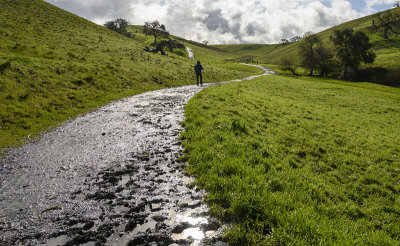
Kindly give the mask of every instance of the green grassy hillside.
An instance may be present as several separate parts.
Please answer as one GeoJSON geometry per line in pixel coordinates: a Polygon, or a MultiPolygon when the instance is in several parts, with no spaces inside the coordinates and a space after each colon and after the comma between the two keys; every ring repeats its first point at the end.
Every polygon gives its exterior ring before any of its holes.
{"type": "MultiPolygon", "coordinates": [[[[192,49],[196,61],[200,60],[205,68],[204,73],[206,80],[211,81],[210,78],[222,76],[223,77],[230,77],[233,70],[242,71],[240,72],[257,74],[263,73],[263,71],[259,69],[249,66],[244,66],[236,64],[230,62],[226,62],[227,59],[231,57],[231,53],[212,46],[205,45],[201,43],[189,40],[184,39],[170,34],[170,38],[179,42],[192,49]]],[[[154,43],[154,37],[142,34],[143,30],[143,26],[129,26],[128,31],[132,33],[135,39],[137,39],[149,46],[157,46],[154,43]]],[[[177,53],[186,57],[188,55],[186,49],[177,51],[177,53]]]]}
{"type": "MultiPolygon", "coordinates": [[[[373,46],[373,50],[377,55],[375,62],[372,64],[365,65],[364,68],[370,67],[375,68],[384,68],[389,71],[386,78],[382,78],[382,81],[375,81],[378,82],[389,82],[394,83],[400,86],[400,35],[390,37],[390,40],[386,40],[382,37],[381,33],[372,31],[372,24],[377,14],[375,14],[344,23],[321,32],[317,34],[325,44],[330,44],[330,37],[333,33],[333,30],[338,29],[350,28],[363,31],[368,35],[373,46]]],[[[237,58],[242,58],[251,57],[260,63],[271,64],[281,64],[282,58],[287,57],[293,60],[297,64],[301,63],[298,55],[301,41],[292,44],[284,45],[279,44],[265,45],[258,44],[256,45],[251,44],[235,45],[213,45],[213,47],[230,52],[232,57],[237,58]]],[[[400,14],[400,8],[388,10],[400,14]]]]}
{"type": "MultiPolygon", "coordinates": [[[[0,141],[0,149],[20,143],[21,139],[32,136],[69,118],[103,104],[112,100],[146,91],[173,86],[189,84],[194,82],[193,68],[194,62],[178,54],[171,53],[166,56],[148,53],[142,50],[149,41],[149,37],[134,33],[133,38],[128,38],[60,9],[40,0],[1,0],[0,5],[0,141]]],[[[240,65],[224,64],[220,53],[205,76],[206,81],[219,81],[246,76],[259,72],[253,68],[242,70],[240,65]]],[[[195,49],[196,57],[211,57],[217,50],[204,48],[195,49]]]]}
{"type": "Polygon", "coordinates": [[[308,77],[265,76],[252,81],[210,87],[197,94],[186,106],[185,131],[182,136],[189,164],[187,171],[197,177],[197,184],[208,192],[206,199],[214,215],[234,225],[226,235],[233,245],[400,245],[400,130],[400,89],[368,83],[355,83],[308,77]]]}

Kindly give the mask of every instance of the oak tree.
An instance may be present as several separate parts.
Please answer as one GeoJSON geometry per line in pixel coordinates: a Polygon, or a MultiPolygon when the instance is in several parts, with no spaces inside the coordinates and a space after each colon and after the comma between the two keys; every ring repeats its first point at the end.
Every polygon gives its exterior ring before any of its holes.
{"type": "Polygon", "coordinates": [[[110,21],[108,21],[103,25],[108,28],[110,28],[109,29],[121,34],[126,35],[128,36],[127,27],[129,24],[130,23],[126,20],[121,18],[118,18],[118,19],[110,21]]]}
{"type": "Polygon", "coordinates": [[[384,39],[389,39],[389,35],[391,34],[395,34],[396,35],[400,33],[400,15],[392,11],[387,11],[383,13],[379,13],[377,16],[377,20],[378,21],[374,22],[376,30],[380,30],[382,33],[384,39]]]}
{"type": "Polygon", "coordinates": [[[164,24],[160,24],[158,21],[154,21],[152,22],[145,22],[144,26],[143,27],[143,33],[147,35],[152,35],[154,38],[154,43],[158,42],[157,41],[157,37],[168,38],[169,34],[166,30],[166,29],[164,24]]]}
{"type": "Polygon", "coordinates": [[[362,63],[373,63],[376,56],[371,50],[372,46],[369,41],[369,37],[365,33],[361,31],[356,31],[356,32],[352,29],[345,29],[343,30],[335,30],[333,36],[331,36],[331,39],[336,48],[336,55],[341,63],[343,70],[343,77],[347,79],[351,78],[357,71],[362,63]]]}
{"type": "Polygon", "coordinates": [[[301,63],[304,67],[310,70],[309,76],[313,76],[314,70],[318,63],[317,56],[315,50],[317,46],[317,45],[321,45],[321,41],[319,37],[311,32],[310,31],[306,33],[305,33],[302,41],[300,44],[300,55],[302,60],[301,63]]]}

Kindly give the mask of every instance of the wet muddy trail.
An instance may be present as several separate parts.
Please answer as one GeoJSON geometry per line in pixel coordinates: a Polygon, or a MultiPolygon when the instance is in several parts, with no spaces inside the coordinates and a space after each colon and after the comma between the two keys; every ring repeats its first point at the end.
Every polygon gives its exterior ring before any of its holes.
{"type": "MultiPolygon", "coordinates": [[[[72,120],[44,135],[37,141],[11,151],[0,160],[0,245],[226,245],[219,240],[221,224],[209,216],[208,209],[203,203],[204,192],[191,185],[192,179],[184,175],[184,163],[178,161],[183,151],[178,135],[183,130],[179,123],[184,119],[184,106],[193,95],[211,84],[202,87],[188,86],[166,89],[145,93],[111,103],[101,108],[72,120]]],[[[268,69],[264,69],[264,75],[274,73],[268,69]]],[[[248,80],[261,75],[242,79],[248,80]]]]}

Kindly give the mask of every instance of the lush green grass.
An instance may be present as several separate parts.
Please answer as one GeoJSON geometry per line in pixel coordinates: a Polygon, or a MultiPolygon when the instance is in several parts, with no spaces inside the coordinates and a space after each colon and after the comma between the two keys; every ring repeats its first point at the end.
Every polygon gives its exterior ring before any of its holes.
{"type": "MultiPolygon", "coordinates": [[[[215,77],[232,78],[242,77],[246,75],[253,74],[260,74],[264,72],[257,68],[250,66],[244,66],[240,64],[227,61],[226,60],[231,54],[225,50],[221,50],[212,46],[208,46],[194,41],[186,40],[182,38],[172,35],[170,35],[170,38],[178,41],[183,44],[187,47],[191,48],[194,54],[195,62],[200,61],[205,69],[203,72],[205,82],[216,82],[215,77]],[[232,72],[236,74],[232,76],[232,72]]],[[[141,41],[149,46],[155,46],[158,44],[154,44],[154,37],[142,34],[143,26],[129,26],[128,31],[132,33],[135,39],[141,40],[141,41]]],[[[179,53],[183,53],[185,58],[188,55],[186,49],[182,50],[179,50],[179,53]]]]}
{"type": "MultiPolygon", "coordinates": [[[[268,61],[263,57],[267,54],[276,51],[274,50],[279,50],[278,54],[281,54],[282,50],[280,45],[276,44],[269,45],[267,44],[235,44],[233,45],[213,45],[211,46],[222,50],[227,51],[229,55],[228,54],[229,59],[235,59],[235,61],[247,60],[251,60],[254,62],[264,62],[268,61]]],[[[279,63],[278,59],[276,63],[279,63]]]]}
{"type": "MultiPolygon", "coordinates": [[[[390,40],[386,40],[383,38],[381,33],[372,31],[372,21],[377,18],[375,14],[347,22],[321,32],[317,34],[325,44],[331,46],[330,37],[333,33],[333,30],[338,29],[350,28],[363,31],[368,35],[373,46],[373,50],[377,56],[375,61],[372,65],[368,64],[361,67],[364,69],[372,69],[381,68],[385,69],[389,72],[384,77],[379,71],[375,71],[375,76],[371,78],[371,82],[385,83],[400,86],[400,35],[395,36],[391,35],[390,40]]],[[[231,45],[216,45],[212,46],[230,53],[229,57],[234,58],[241,58],[252,57],[253,59],[265,64],[281,64],[283,58],[288,58],[298,65],[300,64],[299,50],[301,41],[295,43],[286,45],[270,44],[253,44],[231,45]]],[[[390,10],[400,15],[400,8],[390,10]]],[[[298,73],[302,72],[300,68],[298,73]]]]}
{"type": "MultiPolygon", "coordinates": [[[[144,52],[142,48],[152,42],[152,38],[133,31],[133,39],[123,36],[53,6],[41,0],[1,0],[0,6],[0,149],[22,143],[21,140],[29,136],[35,136],[40,132],[80,113],[90,110],[112,100],[155,89],[194,83],[195,79],[193,68],[194,62],[185,57],[185,50],[176,50],[166,56],[144,52]]],[[[223,52],[208,48],[195,49],[195,55],[200,57],[216,56],[212,64],[203,63],[206,68],[205,82],[219,81],[248,76],[259,72],[258,69],[228,64],[223,61],[223,52]]]]}
{"type": "Polygon", "coordinates": [[[400,127],[400,89],[367,83],[354,83],[305,77],[293,78],[281,76],[267,76],[252,81],[227,84],[207,88],[195,96],[186,107],[186,119],[183,124],[186,130],[182,136],[189,163],[187,171],[197,177],[197,184],[208,192],[206,200],[211,207],[211,211],[220,218],[233,223],[233,227],[226,236],[235,245],[400,245],[400,127]]]}

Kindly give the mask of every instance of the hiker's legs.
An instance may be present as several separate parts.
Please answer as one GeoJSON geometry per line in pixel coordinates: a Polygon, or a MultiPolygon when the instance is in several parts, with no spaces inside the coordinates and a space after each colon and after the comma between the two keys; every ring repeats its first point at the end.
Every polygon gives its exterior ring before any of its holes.
{"type": "Polygon", "coordinates": [[[199,84],[199,76],[201,79],[201,75],[197,74],[196,75],[197,83],[197,87],[199,84]]]}
{"type": "Polygon", "coordinates": [[[198,75],[200,76],[200,83],[202,86],[203,83],[202,78],[202,74],[198,75]]]}

